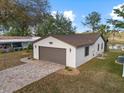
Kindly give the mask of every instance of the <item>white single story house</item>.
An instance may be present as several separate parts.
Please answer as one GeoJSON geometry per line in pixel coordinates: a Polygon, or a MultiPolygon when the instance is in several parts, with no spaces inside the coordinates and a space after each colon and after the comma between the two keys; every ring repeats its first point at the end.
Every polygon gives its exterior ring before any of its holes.
{"type": "Polygon", "coordinates": [[[40,38],[41,37],[31,37],[17,36],[0,36],[0,50],[7,52],[11,50],[11,49],[16,50],[28,48],[28,46],[34,42],[36,40],[40,38]]]}
{"type": "Polygon", "coordinates": [[[59,64],[63,64],[63,65],[75,68],[85,63],[98,55],[103,53],[104,51],[105,42],[103,38],[100,34],[96,33],[87,33],[89,34],[84,34],[66,35],[55,35],[49,36],[45,38],[37,40],[33,43],[33,55],[34,59],[50,61],[50,62],[54,62],[59,64]]]}

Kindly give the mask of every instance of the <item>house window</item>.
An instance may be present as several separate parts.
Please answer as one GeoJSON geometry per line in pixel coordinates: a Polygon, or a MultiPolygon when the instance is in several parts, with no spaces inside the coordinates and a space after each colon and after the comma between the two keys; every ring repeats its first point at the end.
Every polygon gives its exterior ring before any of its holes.
{"type": "Polygon", "coordinates": [[[99,51],[99,43],[98,46],[97,51],[99,51]]]}
{"type": "Polygon", "coordinates": [[[103,49],[103,42],[101,45],[101,49],[103,49]]]}
{"type": "Polygon", "coordinates": [[[20,47],[22,47],[22,42],[16,42],[14,43],[13,44],[14,49],[15,48],[20,47]]]}
{"type": "Polygon", "coordinates": [[[87,47],[85,47],[85,56],[88,56],[89,54],[89,46],[87,47]]]}

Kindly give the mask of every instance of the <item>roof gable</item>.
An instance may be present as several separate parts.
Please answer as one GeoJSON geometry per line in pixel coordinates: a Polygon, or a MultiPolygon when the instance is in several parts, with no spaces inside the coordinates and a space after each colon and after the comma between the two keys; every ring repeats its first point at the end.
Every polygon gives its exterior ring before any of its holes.
{"type": "Polygon", "coordinates": [[[73,46],[78,47],[89,45],[94,44],[96,41],[101,35],[97,33],[89,33],[87,34],[78,34],[74,35],[76,34],[72,35],[53,35],[53,37],[65,42],[73,46]]]}
{"type": "MultiPolygon", "coordinates": [[[[78,47],[90,45],[94,44],[101,35],[98,33],[87,33],[83,34],[79,34],[67,35],[52,35],[52,37],[53,37],[64,42],[69,44],[75,47],[78,47]]],[[[36,41],[37,42],[40,40],[42,40],[42,38],[36,41]]]]}

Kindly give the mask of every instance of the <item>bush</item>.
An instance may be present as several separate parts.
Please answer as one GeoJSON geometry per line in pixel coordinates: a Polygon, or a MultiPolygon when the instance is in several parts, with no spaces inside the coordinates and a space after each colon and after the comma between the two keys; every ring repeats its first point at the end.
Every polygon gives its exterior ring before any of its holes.
{"type": "Polygon", "coordinates": [[[33,49],[33,48],[32,44],[29,44],[28,47],[29,51],[31,49],[33,49]]]}
{"type": "Polygon", "coordinates": [[[27,49],[26,50],[27,52],[31,52],[33,48],[32,44],[29,44],[27,49]]]}

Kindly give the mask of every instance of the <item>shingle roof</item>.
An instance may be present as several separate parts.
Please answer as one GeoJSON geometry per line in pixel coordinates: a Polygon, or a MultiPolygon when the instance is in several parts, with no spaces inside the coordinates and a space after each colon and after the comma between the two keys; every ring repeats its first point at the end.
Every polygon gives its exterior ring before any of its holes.
{"type": "Polygon", "coordinates": [[[25,36],[27,37],[23,36],[0,36],[0,43],[4,43],[17,42],[33,42],[39,39],[41,37],[35,37],[25,36]]]}
{"type": "Polygon", "coordinates": [[[87,33],[89,34],[85,33],[87,34],[81,34],[67,35],[53,35],[53,37],[58,39],[69,44],[73,46],[78,47],[89,45],[94,44],[96,41],[101,35],[98,33],[87,33]]]}
{"type": "MultiPolygon", "coordinates": [[[[83,33],[85,34],[80,34],[66,35],[52,35],[52,37],[57,38],[57,39],[67,43],[73,46],[78,47],[90,45],[95,43],[97,39],[101,36],[99,33],[83,33]]],[[[40,39],[35,41],[34,43],[42,39],[44,38],[42,38],[40,39]]]]}

